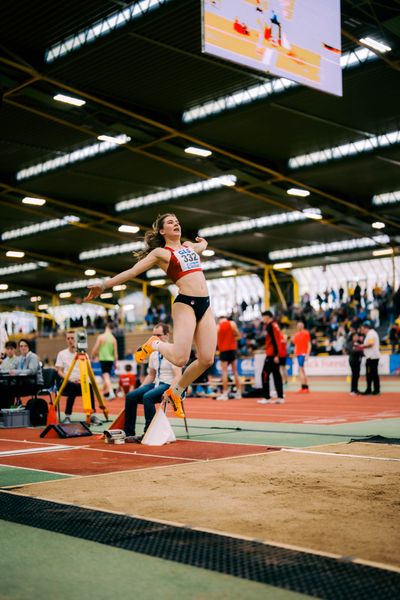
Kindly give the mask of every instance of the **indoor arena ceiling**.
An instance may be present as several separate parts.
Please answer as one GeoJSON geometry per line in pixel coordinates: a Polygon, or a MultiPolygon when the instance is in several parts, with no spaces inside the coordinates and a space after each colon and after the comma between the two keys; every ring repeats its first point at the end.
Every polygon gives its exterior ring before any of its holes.
{"type": "MultiPolygon", "coordinates": [[[[84,270],[92,268],[101,276],[111,275],[132,265],[132,252],[120,248],[112,255],[85,258],[81,253],[139,241],[158,213],[173,212],[182,220],[184,236],[192,239],[205,228],[232,224],[232,228],[207,233],[215,268],[208,271],[210,277],[217,276],[230,262],[242,272],[261,272],[263,265],[290,261],[296,266],[370,258],[373,251],[396,247],[400,239],[400,2],[396,0],[342,0],[342,51],[348,62],[343,69],[343,98],[302,86],[280,87],[278,80],[247,68],[201,53],[201,0],[168,0],[135,2],[92,0],[41,0],[37,2],[2,2],[0,24],[0,90],[2,97],[0,116],[0,203],[1,209],[0,306],[32,306],[31,295],[49,299],[59,284],[85,279],[84,270]],[[88,28],[134,3],[141,7],[139,16],[90,42],[82,35],[77,48],[50,62],[44,58],[58,43],[88,28]],[[90,155],[99,135],[130,137],[125,145],[103,145],[100,154],[90,155]],[[299,166],[288,159],[321,151],[326,161],[299,166]],[[368,36],[385,43],[390,51],[367,50],[359,40],[368,36]],[[54,101],[55,94],[65,94],[87,101],[80,107],[54,101]],[[189,145],[212,151],[208,158],[184,153],[189,145]],[[117,203],[145,197],[143,205],[122,209],[117,203]],[[25,196],[46,199],[44,206],[21,203],[25,196]],[[311,191],[307,197],[288,195],[290,187],[311,191]],[[138,233],[119,232],[119,225],[138,225],[138,233]],[[26,253],[23,258],[5,256],[9,250],[26,253]],[[302,250],[297,258],[292,249],[311,247],[312,255],[302,250]],[[35,170],[31,168],[45,162],[50,169],[35,170]],[[379,230],[371,226],[377,220],[386,226],[379,230]],[[24,296],[11,298],[13,292],[24,291],[24,296]],[[78,156],[77,151],[86,149],[86,156],[78,156]],[[314,218],[319,210],[323,219],[314,218]],[[175,187],[177,191],[161,195],[175,187]]],[[[72,295],[84,295],[78,288],[72,295]]]]}

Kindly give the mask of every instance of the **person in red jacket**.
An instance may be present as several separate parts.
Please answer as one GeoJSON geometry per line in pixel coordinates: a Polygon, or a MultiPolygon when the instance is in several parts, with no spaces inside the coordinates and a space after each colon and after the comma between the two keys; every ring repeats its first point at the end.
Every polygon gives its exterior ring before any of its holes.
{"type": "Polygon", "coordinates": [[[233,375],[236,388],[235,398],[240,399],[241,397],[241,390],[240,381],[237,368],[237,341],[241,336],[236,324],[232,321],[225,317],[220,317],[218,325],[217,336],[217,346],[220,353],[220,357],[222,376],[222,386],[223,384],[222,394],[215,399],[220,400],[228,400],[228,366],[231,365],[233,375]]]}
{"type": "Polygon", "coordinates": [[[277,398],[276,403],[280,404],[284,403],[283,386],[280,370],[280,357],[281,335],[281,331],[278,325],[274,320],[273,312],[267,310],[262,313],[264,322],[266,326],[266,357],[262,373],[262,378],[264,399],[258,400],[259,404],[267,404],[271,403],[269,378],[272,373],[277,394],[277,398]]]}

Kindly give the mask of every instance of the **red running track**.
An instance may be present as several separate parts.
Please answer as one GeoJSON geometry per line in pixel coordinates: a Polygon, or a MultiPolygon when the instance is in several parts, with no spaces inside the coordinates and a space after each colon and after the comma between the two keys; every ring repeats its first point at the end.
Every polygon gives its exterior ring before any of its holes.
{"type": "MultiPolygon", "coordinates": [[[[244,398],[239,400],[219,401],[209,398],[186,398],[185,403],[185,408],[188,419],[260,422],[273,422],[334,424],[390,418],[400,418],[400,394],[392,393],[383,393],[379,396],[353,396],[344,392],[326,391],[312,392],[308,394],[299,394],[295,392],[287,392],[285,404],[279,405],[275,404],[263,405],[257,403],[257,398],[244,398]]],[[[111,415],[117,415],[124,406],[124,399],[118,398],[106,403],[111,415]]],[[[76,412],[82,412],[81,401],[77,399],[75,408],[76,412]]],[[[143,409],[140,405],[138,414],[143,416],[143,409]]],[[[168,416],[172,417],[172,411],[169,407],[168,416]]],[[[101,415],[99,408],[97,413],[101,415]]]]}

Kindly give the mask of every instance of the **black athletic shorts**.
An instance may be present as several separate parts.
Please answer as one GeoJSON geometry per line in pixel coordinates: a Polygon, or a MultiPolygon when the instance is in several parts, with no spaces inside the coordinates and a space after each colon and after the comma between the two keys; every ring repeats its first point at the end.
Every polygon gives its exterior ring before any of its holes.
{"type": "Polygon", "coordinates": [[[236,350],[229,350],[227,351],[221,351],[220,354],[220,360],[224,362],[228,362],[229,364],[235,361],[237,357],[237,355],[236,350]]]}
{"type": "Polygon", "coordinates": [[[286,366],[287,358],[288,357],[279,357],[279,365],[282,366],[286,366]]]}
{"type": "Polygon", "coordinates": [[[210,297],[204,297],[188,296],[183,294],[179,294],[175,299],[174,303],[182,303],[187,305],[191,307],[194,311],[197,323],[201,320],[210,305],[210,297]]]}
{"type": "Polygon", "coordinates": [[[114,365],[114,362],[112,361],[100,361],[100,363],[102,374],[106,374],[105,373],[111,374],[112,369],[114,365]]]}

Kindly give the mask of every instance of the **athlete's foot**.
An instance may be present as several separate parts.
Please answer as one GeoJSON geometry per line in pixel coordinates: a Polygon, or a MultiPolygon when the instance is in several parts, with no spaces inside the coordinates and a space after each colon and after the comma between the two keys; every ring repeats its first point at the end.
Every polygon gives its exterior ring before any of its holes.
{"type": "Polygon", "coordinates": [[[174,393],[173,392],[171,388],[169,388],[165,393],[165,397],[166,397],[168,401],[172,406],[175,416],[180,418],[184,418],[185,416],[182,405],[182,397],[174,393]]]}
{"type": "Polygon", "coordinates": [[[135,361],[138,363],[141,363],[145,361],[150,355],[154,350],[152,346],[152,343],[159,340],[160,339],[156,336],[151,336],[145,343],[140,346],[134,354],[135,361]]]}

